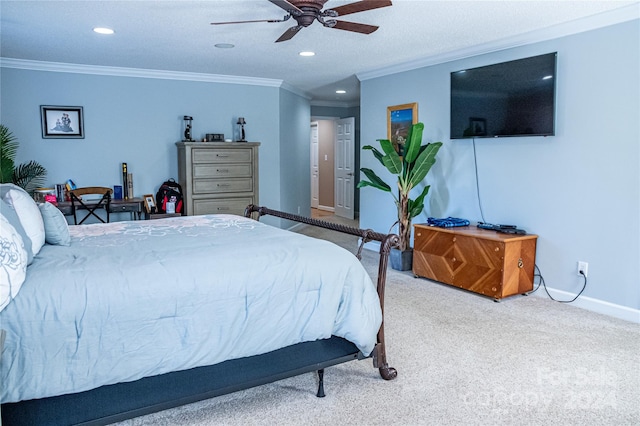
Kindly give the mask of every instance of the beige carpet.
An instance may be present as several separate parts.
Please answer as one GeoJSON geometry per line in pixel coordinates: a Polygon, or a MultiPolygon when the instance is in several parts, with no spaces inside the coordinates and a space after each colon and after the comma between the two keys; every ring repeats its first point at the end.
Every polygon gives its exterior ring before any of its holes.
{"type": "MultiPolygon", "coordinates": [[[[267,385],[127,421],[122,425],[375,425],[379,424],[408,425],[636,425],[640,424],[640,326],[535,296],[518,296],[496,303],[489,299],[444,285],[414,278],[412,274],[389,270],[388,276],[385,318],[388,359],[400,374],[395,381],[384,382],[369,360],[351,362],[325,371],[325,398],[315,397],[317,379],[313,373],[267,385]]],[[[355,250],[357,238],[310,230],[306,225],[296,231],[328,239],[355,250]]],[[[363,262],[373,277],[377,271],[376,254],[366,250],[363,262]]]]}

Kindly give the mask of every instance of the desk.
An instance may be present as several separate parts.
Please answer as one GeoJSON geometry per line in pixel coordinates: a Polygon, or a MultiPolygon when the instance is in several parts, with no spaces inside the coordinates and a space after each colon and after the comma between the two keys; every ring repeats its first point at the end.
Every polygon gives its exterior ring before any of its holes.
{"type": "MultiPolygon", "coordinates": [[[[140,220],[142,212],[144,211],[144,202],[143,198],[132,198],[128,199],[112,199],[109,208],[109,213],[131,213],[132,218],[135,220],[140,220]]],[[[66,216],[73,215],[71,203],[70,201],[65,201],[63,202],[57,202],[57,208],[66,216]]],[[[97,204],[97,202],[93,203],[89,200],[84,203],[90,206],[97,204]]],[[[80,208],[77,204],[76,208],[79,209],[80,208]]]]}

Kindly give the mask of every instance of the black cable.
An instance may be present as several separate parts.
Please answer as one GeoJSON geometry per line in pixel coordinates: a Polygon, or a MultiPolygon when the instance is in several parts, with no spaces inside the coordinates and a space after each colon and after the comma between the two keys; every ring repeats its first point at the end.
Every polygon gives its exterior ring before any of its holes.
{"type": "Polygon", "coordinates": [[[538,274],[534,274],[534,280],[536,275],[540,278],[540,282],[538,283],[538,287],[529,293],[527,294],[532,294],[539,288],[540,284],[542,284],[547,294],[551,300],[561,303],[570,303],[575,301],[584,291],[586,287],[587,283],[587,278],[583,271],[578,272],[584,277],[584,283],[583,287],[577,295],[573,299],[565,301],[561,300],[554,299],[549,292],[546,286],[546,284],[540,270],[537,265],[533,266],[538,270],[538,274]]]}
{"type": "Polygon", "coordinates": [[[482,221],[482,222],[486,223],[483,212],[482,207],[480,196],[479,181],[478,173],[477,158],[476,152],[475,137],[472,140],[473,149],[474,161],[475,172],[476,182],[476,187],[478,204],[482,221]]]}

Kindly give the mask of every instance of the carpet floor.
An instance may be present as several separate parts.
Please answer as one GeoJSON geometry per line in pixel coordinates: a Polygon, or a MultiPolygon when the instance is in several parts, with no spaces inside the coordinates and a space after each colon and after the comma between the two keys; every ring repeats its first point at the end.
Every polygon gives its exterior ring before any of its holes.
{"type": "MultiPolygon", "coordinates": [[[[537,296],[515,296],[496,303],[491,299],[389,269],[385,302],[385,328],[389,364],[398,370],[398,378],[388,382],[382,380],[370,360],[354,361],[325,370],[325,398],[316,398],[317,376],[312,373],[126,421],[120,425],[390,425],[640,425],[640,326],[537,296]]],[[[295,231],[331,240],[353,252],[357,249],[357,238],[302,226],[295,231]]],[[[377,272],[377,253],[364,250],[363,263],[374,279],[377,272]]]]}

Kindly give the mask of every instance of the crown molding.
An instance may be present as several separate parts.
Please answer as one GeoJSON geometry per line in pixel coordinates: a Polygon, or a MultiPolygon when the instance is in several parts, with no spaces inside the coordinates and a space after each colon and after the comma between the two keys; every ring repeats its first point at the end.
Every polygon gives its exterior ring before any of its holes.
{"type": "Polygon", "coordinates": [[[312,98],[309,94],[288,83],[283,81],[280,87],[284,90],[286,90],[294,94],[304,98],[308,100],[311,100],[312,98]]]}
{"type": "Polygon", "coordinates": [[[533,31],[520,35],[443,54],[406,62],[356,74],[359,80],[363,81],[384,76],[431,66],[475,56],[522,46],[534,43],[541,42],[596,29],[625,22],[640,19],[640,2],[591,16],[533,31]]]}
{"type": "Polygon", "coordinates": [[[353,101],[351,102],[333,101],[312,100],[310,103],[311,106],[326,107],[331,107],[348,108],[361,106],[359,100],[353,101]]]}
{"type": "Polygon", "coordinates": [[[126,77],[153,78],[157,79],[178,80],[234,84],[251,85],[274,87],[280,87],[284,84],[283,80],[262,78],[237,76],[158,70],[88,65],[53,62],[37,61],[0,57],[0,67],[32,70],[39,71],[74,73],[126,77]]]}

